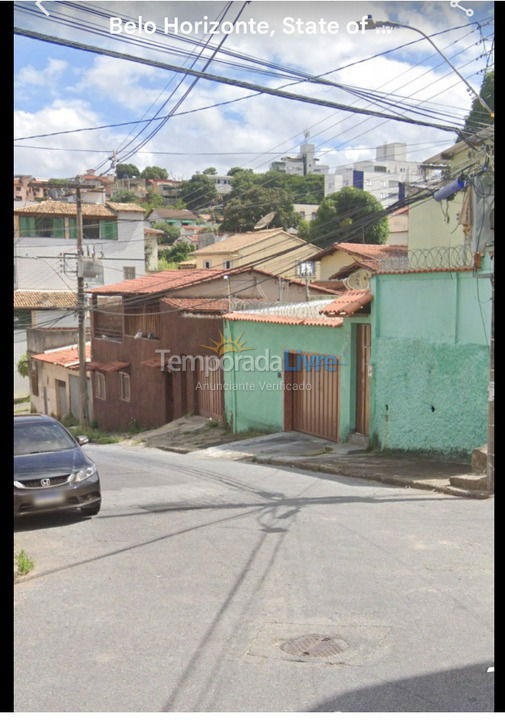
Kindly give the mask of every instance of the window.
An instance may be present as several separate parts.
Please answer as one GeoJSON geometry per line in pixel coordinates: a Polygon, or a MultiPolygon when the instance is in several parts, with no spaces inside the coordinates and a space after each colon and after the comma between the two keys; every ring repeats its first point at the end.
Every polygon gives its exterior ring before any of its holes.
{"type": "Polygon", "coordinates": [[[129,402],[130,400],[130,377],[127,373],[119,372],[120,384],[120,396],[121,400],[129,402]]]}
{"type": "Polygon", "coordinates": [[[227,269],[231,268],[231,261],[227,260],[229,261],[224,261],[223,265],[225,269],[227,269]]]}
{"type": "Polygon", "coordinates": [[[103,373],[97,372],[95,374],[95,396],[97,399],[106,400],[106,387],[105,376],[103,373]]]}
{"type": "Polygon", "coordinates": [[[210,261],[205,261],[204,264],[204,268],[206,269],[210,269],[211,265],[210,261]]]}
{"type": "Polygon", "coordinates": [[[123,275],[125,280],[135,279],[136,275],[136,271],[135,267],[129,267],[131,266],[127,267],[123,267],[123,275]]]}
{"type": "Polygon", "coordinates": [[[64,217],[38,216],[26,216],[22,215],[20,218],[20,237],[43,237],[64,238],[65,232],[64,217]]]}
{"type": "MultiPolygon", "coordinates": [[[[98,239],[107,240],[117,240],[117,220],[101,220],[97,218],[83,218],[83,239],[88,240],[98,239]]],[[[76,238],[77,236],[76,217],[69,217],[69,234],[70,238],[76,238]]]]}

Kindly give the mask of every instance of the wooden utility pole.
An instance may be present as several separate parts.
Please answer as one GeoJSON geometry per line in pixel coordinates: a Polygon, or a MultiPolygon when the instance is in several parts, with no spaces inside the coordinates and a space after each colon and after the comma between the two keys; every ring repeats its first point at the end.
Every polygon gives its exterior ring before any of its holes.
{"type": "Polygon", "coordinates": [[[84,428],[89,426],[88,397],[86,366],[85,311],[84,302],[85,304],[83,269],[83,222],[81,196],[81,187],[75,187],[76,197],[76,218],[77,240],[77,292],[78,314],[78,343],[79,365],[79,390],[80,406],[79,418],[80,426],[84,428]]]}

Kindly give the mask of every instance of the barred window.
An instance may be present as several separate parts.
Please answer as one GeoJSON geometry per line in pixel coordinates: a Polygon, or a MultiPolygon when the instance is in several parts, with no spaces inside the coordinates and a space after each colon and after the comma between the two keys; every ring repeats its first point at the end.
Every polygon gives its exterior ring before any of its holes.
{"type": "Polygon", "coordinates": [[[106,385],[105,376],[103,373],[97,372],[95,374],[95,395],[97,399],[106,400],[106,385]]]}
{"type": "Polygon", "coordinates": [[[130,377],[127,373],[119,372],[120,382],[120,396],[121,400],[129,402],[130,400],[130,377]]]}

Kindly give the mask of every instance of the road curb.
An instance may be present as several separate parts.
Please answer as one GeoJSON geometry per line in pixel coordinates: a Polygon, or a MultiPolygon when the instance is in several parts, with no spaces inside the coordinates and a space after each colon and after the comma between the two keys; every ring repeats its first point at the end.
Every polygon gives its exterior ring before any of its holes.
{"type": "Polygon", "coordinates": [[[259,464],[289,467],[300,469],[358,478],[379,482],[383,484],[429,490],[463,498],[486,499],[493,494],[482,490],[468,490],[454,487],[449,485],[449,480],[439,479],[429,480],[421,479],[417,480],[403,476],[399,474],[388,475],[375,471],[369,471],[354,467],[348,468],[344,465],[335,466],[318,463],[297,461],[286,461],[273,458],[264,458],[256,456],[252,461],[259,464]]]}

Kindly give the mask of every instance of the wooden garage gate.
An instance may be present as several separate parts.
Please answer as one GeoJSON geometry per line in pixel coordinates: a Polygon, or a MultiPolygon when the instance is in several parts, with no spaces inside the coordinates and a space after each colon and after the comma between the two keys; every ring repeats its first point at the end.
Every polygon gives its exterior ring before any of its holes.
{"type": "Polygon", "coordinates": [[[215,419],[222,418],[224,413],[224,405],[223,398],[224,394],[223,383],[223,369],[220,367],[214,370],[208,370],[206,375],[204,367],[199,365],[195,371],[196,405],[196,410],[199,415],[215,419]]]}
{"type": "Polygon", "coordinates": [[[306,353],[289,353],[289,368],[297,368],[285,371],[285,430],[294,430],[324,438],[334,441],[338,441],[339,369],[334,356],[319,355],[306,353]]]}

